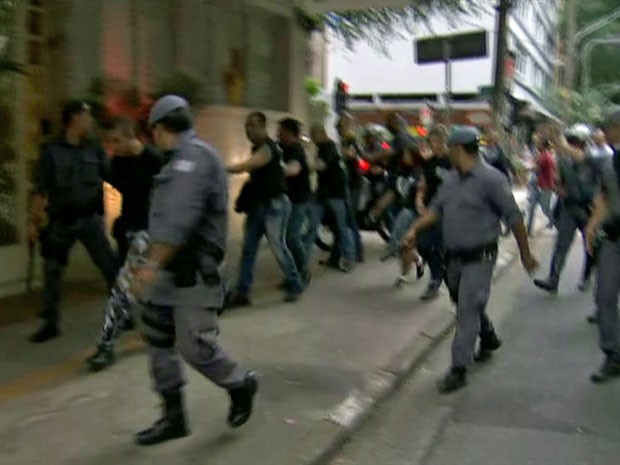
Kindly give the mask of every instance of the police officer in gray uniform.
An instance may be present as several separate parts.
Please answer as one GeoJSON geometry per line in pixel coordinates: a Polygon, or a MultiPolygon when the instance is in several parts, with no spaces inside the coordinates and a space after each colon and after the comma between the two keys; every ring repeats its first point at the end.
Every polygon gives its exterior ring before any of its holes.
{"type": "Polygon", "coordinates": [[[254,372],[245,373],[218,345],[218,313],[223,303],[223,288],[221,268],[225,253],[227,236],[228,184],[225,168],[215,149],[197,137],[194,131],[188,103],[180,97],[168,95],[157,101],[151,111],[149,119],[156,145],[166,153],[165,165],[154,179],[148,229],[150,244],[144,264],[134,269],[131,291],[142,303],[143,334],[150,347],[151,372],[155,389],[164,399],[164,416],[151,427],[137,434],[136,442],[141,445],[150,445],[188,435],[181,392],[184,382],[177,350],[189,364],[206,377],[229,392],[231,403],[228,422],[231,427],[239,427],[249,419],[258,385],[254,372]]]}
{"type": "Polygon", "coordinates": [[[35,192],[29,224],[28,237],[30,244],[41,242],[41,254],[44,259],[44,276],[43,309],[41,313],[44,323],[30,338],[33,343],[42,343],[58,336],[60,331],[58,326],[61,282],[62,274],[67,264],[69,253],[76,241],[80,241],[111,287],[118,270],[118,260],[106,235],[102,216],[104,211],[103,198],[103,181],[107,178],[109,165],[105,152],[100,145],[92,141],[93,121],[89,105],[82,101],[73,101],[66,105],[62,114],[64,130],[60,138],[42,147],[35,183],[35,192]],[[46,215],[48,220],[44,227],[46,215]]]}
{"type": "Polygon", "coordinates": [[[604,127],[608,140],[614,151],[613,158],[608,158],[602,166],[601,175],[601,190],[595,201],[595,207],[586,229],[586,234],[589,252],[592,253],[602,228],[604,238],[598,256],[597,284],[595,298],[598,309],[598,317],[600,348],[606,356],[603,365],[591,378],[594,383],[601,383],[620,376],[620,321],[618,311],[618,305],[620,290],[620,108],[610,113],[606,120],[604,127]]]}
{"type": "Polygon", "coordinates": [[[448,141],[450,151],[449,158],[454,168],[445,178],[436,196],[423,216],[414,223],[404,240],[403,246],[408,248],[415,247],[420,232],[441,221],[446,260],[446,282],[452,299],[457,305],[456,332],[452,347],[452,366],[448,374],[438,385],[440,392],[445,393],[459,389],[466,384],[466,369],[474,358],[476,341],[480,336],[480,348],[475,360],[482,361],[502,345],[486,313],[494,267],[498,251],[498,239],[501,234],[501,221],[510,226],[519,246],[523,266],[531,274],[538,265],[530,250],[522,217],[505,175],[481,160],[479,153],[479,132],[474,128],[466,127],[453,132],[448,141]]]}

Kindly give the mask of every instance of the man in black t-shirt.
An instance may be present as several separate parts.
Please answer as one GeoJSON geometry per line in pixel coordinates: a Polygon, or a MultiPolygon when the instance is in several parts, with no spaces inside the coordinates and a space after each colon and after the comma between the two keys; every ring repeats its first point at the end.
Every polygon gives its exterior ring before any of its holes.
{"type": "Polygon", "coordinates": [[[291,213],[288,223],[286,239],[288,247],[292,254],[299,273],[307,285],[310,280],[310,273],[308,265],[308,254],[305,247],[302,231],[304,226],[310,218],[310,212],[311,188],[307,158],[300,139],[301,131],[301,122],[291,118],[287,118],[279,121],[279,142],[283,152],[284,171],[287,187],[287,193],[292,205],[291,213]]]}
{"type": "Polygon", "coordinates": [[[136,134],[135,123],[129,118],[117,118],[110,123],[107,130],[107,141],[112,153],[111,169],[108,181],[122,196],[122,205],[121,214],[114,224],[113,235],[117,243],[119,259],[124,262],[130,242],[128,236],[139,231],[146,230],[148,225],[148,216],[151,190],[154,176],[159,173],[163,162],[163,157],[155,148],[140,141],[136,134]]]}
{"type": "MultiPolygon", "coordinates": [[[[317,200],[313,206],[312,234],[308,236],[307,250],[312,250],[317,230],[321,223],[326,210],[329,209],[334,219],[335,234],[338,241],[337,249],[341,256],[338,266],[341,271],[349,273],[353,261],[355,257],[353,237],[349,225],[347,199],[347,175],[346,168],[335,143],[328,136],[323,126],[317,125],[312,128],[311,137],[318,149],[317,156],[318,186],[316,194],[317,200]]],[[[335,246],[331,252],[335,252],[335,246]]]]}
{"type": "MultiPolygon", "coordinates": [[[[419,215],[423,215],[435,196],[446,173],[452,168],[447,155],[448,149],[447,145],[448,133],[444,126],[439,125],[431,129],[428,136],[428,140],[431,156],[424,161],[421,183],[416,195],[416,209],[419,215]]],[[[428,263],[431,275],[429,283],[425,293],[421,296],[422,300],[432,300],[439,295],[439,289],[443,280],[442,247],[441,230],[438,225],[425,231],[419,237],[418,250],[423,259],[428,263]]]]}
{"type": "MultiPolygon", "coordinates": [[[[153,184],[153,177],[158,174],[163,164],[163,158],[154,147],[144,144],[138,139],[134,121],[128,118],[116,118],[108,125],[106,133],[107,142],[112,152],[112,160],[107,180],[122,196],[122,205],[121,214],[114,224],[113,235],[117,243],[120,266],[122,266],[126,259],[132,235],[148,229],[148,221],[151,189],[153,184]]],[[[87,361],[88,367],[92,372],[101,370],[114,363],[114,343],[121,330],[132,329],[134,325],[132,316],[124,309],[111,305],[107,305],[96,352],[87,361]]]]}
{"type": "Polygon", "coordinates": [[[355,259],[359,262],[364,262],[364,253],[362,240],[356,216],[360,197],[363,178],[359,166],[359,159],[363,155],[363,151],[358,142],[352,127],[353,123],[353,119],[351,115],[345,113],[339,120],[336,126],[340,139],[341,152],[347,168],[349,199],[348,197],[349,215],[349,223],[353,236],[355,251],[355,259]]]}

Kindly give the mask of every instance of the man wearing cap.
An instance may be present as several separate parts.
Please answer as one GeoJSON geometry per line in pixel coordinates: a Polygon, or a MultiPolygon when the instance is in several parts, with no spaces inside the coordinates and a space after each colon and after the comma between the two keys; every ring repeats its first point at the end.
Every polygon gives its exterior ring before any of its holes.
{"type": "Polygon", "coordinates": [[[215,149],[197,137],[194,131],[188,103],[180,97],[168,95],[157,101],[151,111],[149,118],[155,144],[165,152],[164,166],[154,180],[148,227],[150,243],[144,262],[133,271],[131,292],[142,304],[143,335],[149,345],[151,369],[155,389],[163,399],[163,417],[152,426],[136,435],[136,442],[141,445],[150,445],[188,435],[181,390],[184,383],[178,351],[189,364],[214,383],[228,391],[231,402],[228,422],[231,427],[239,427],[249,419],[258,384],[254,372],[245,373],[223,350],[216,341],[219,330],[218,313],[223,303],[223,288],[221,268],[226,249],[227,230],[228,186],[225,168],[215,149]]]}
{"type": "MultiPolygon", "coordinates": [[[[575,125],[566,132],[565,136],[556,130],[551,133],[552,141],[559,155],[557,171],[559,179],[558,184],[559,197],[556,224],[558,230],[550,267],[548,279],[534,279],[534,284],[539,288],[551,293],[557,293],[560,278],[577,229],[583,234],[592,209],[594,195],[599,177],[599,169],[594,159],[589,155],[587,148],[590,137],[590,130],[584,125],[575,125]]],[[[594,263],[592,257],[585,253],[584,265],[579,289],[583,291],[587,288],[594,263]]]]}
{"type": "Polygon", "coordinates": [[[427,211],[414,224],[405,238],[402,246],[409,249],[415,247],[420,233],[440,221],[446,255],[446,282],[452,299],[457,305],[456,333],[452,346],[452,368],[439,384],[439,392],[446,393],[462,388],[466,383],[466,369],[474,358],[476,339],[480,336],[480,347],[475,359],[481,361],[487,359],[501,344],[486,313],[494,267],[498,250],[498,240],[501,234],[501,221],[510,226],[519,246],[522,264],[528,273],[534,272],[538,265],[530,250],[522,217],[507,180],[504,175],[481,160],[479,153],[479,132],[473,128],[465,127],[454,132],[448,140],[450,161],[455,169],[448,173],[427,211]]]}
{"type": "Polygon", "coordinates": [[[59,320],[60,289],[62,274],[67,264],[69,253],[76,241],[81,241],[97,267],[111,287],[118,270],[118,260],[106,235],[102,216],[104,212],[103,197],[103,182],[107,175],[109,163],[102,147],[92,141],[93,121],[89,105],[82,101],[72,101],[65,106],[62,115],[64,130],[60,138],[42,147],[35,182],[35,191],[28,228],[28,241],[33,244],[40,240],[44,267],[43,309],[41,313],[43,324],[30,338],[33,343],[42,343],[60,335],[59,320]],[[46,215],[48,220],[47,225],[43,225],[46,215]]]}
{"type": "Polygon", "coordinates": [[[608,158],[601,171],[601,189],[595,201],[595,208],[586,229],[586,234],[589,252],[592,253],[601,227],[604,233],[604,237],[598,259],[597,282],[595,298],[598,309],[599,340],[601,349],[605,355],[604,363],[598,371],[592,375],[591,380],[596,383],[601,383],[620,376],[620,321],[618,311],[618,303],[620,291],[620,109],[616,109],[607,117],[604,127],[607,138],[613,149],[614,153],[612,158],[608,158]]]}

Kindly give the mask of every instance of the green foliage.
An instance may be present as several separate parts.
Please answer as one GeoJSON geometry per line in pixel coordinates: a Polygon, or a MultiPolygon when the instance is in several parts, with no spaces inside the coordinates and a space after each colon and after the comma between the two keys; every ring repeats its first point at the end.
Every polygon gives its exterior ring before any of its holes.
{"type": "Polygon", "coordinates": [[[563,120],[568,124],[581,123],[587,123],[596,125],[602,121],[605,110],[610,104],[610,100],[608,96],[597,90],[593,89],[585,90],[581,92],[556,87],[551,89],[546,97],[548,103],[550,107],[555,113],[563,116],[563,120]]]}
{"type": "Polygon", "coordinates": [[[317,96],[321,93],[323,89],[320,83],[317,79],[311,78],[307,78],[305,82],[305,89],[307,93],[310,98],[313,98],[317,96]]]}
{"type": "MultiPolygon", "coordinates": [[[[620,54],[620,43],[607,45],[598,45],[593,51],[591,58],[591,66],[590,71],[592,87],[598,87],[607,83],[620,82],[620,62],[617,58],[620,54]]],[[[576,8],[577,30],[579,31],[591,23],[608,14],[620,7],[618,0],[576,0],[576,8]]],[[[620,36],[620,21],[617,20],[605,27],[586,37],[582,43],[583,47],[590,39],[614,36],[620,36]]],[[[566,17],[566,8],[564,8],[560,26],[562,35],[566,37],[567,24],[566,17]]],[[[581,79],[580,61],[577,61],[578,78],[581,79]]]]}
{"type": "Polygon", "coordinates": [[[402,37],[404,33],[413,33],[416,25],[428,21],[431,16],[439,14],[455,20],[463,13],[474,13],[484,7],[489,7],[489,0],[411,0],[408,6],[401,8],[374,8],[335,12],[319,15],[312,15],[298,8],[295,11],[298,24],[305,30],[309,32],[326,29],[330,31],[335,38],[342,40],[347,47],[351,49],[359,42],[367,42],[379,51],[386,52],[386,43],[393,39],[402,37]]]}

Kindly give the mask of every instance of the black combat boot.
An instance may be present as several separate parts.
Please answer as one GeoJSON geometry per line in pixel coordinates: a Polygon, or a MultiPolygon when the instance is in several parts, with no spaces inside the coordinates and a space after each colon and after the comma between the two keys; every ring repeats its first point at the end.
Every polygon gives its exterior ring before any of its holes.
{"type": "Polygon", "coordinates": [[[452,367],[446,376],[439,382],[438,387],[439,392],[443,394],[447,394],[453,392],[462,388],[466,385],[466,369],[461,367],[452,367]]]}
{"type": "Polygon", "coordinates": [[[98,347],[96,353],[87,359],[87,363],[89,371],[93,372],[97,372],[106,368],[111,365],[115,362],[115,355],[112,349],[102,347],[98,347]]]}
{"type": "Polygon", "coordinates": [[[495,332],[493,332],[480,337],[480,343],[478,352],[474,355],[474,360],[479,363],[488,360],[492,355],[492,353],[500,348],[502,344],[502,342],[497,336],[495,332]]]}
{"type": "Polygon", "coordinates": [[[57,337],[61,334],[57,324],[47,321],[42,324],[42,325],[37,331],[30,336],[30,342],[37,344],[46,342],[57,337]]]}
{"type": "Polygon", "coordinates": [[[135,441],[137,444],[146,446],[158,444],[169,440],[186,437],[189,433],[182,404],[182,396],[180,390],[174,390],[161,393],[164,401],[164,416],[156,422],[149,428],[136,434],[135,441]]]}
{"type": "Polygon", "coordinates": [[[254,398],[258,389],[258,381],[255,372],[248,372],[245,377],[243,386],[229,391],[231,402],[228,420],[229,427],[238,428],[248,421],[252,413],[254,398]]]}
{"type": "Polygon", "coordinates": [[[592,374],[591,378],[592,382],[598,384],[606,382],[614,378],[620,378],[620,357],[610,356],[612,355],[607,355],[605,360],[602,366],[596,373],[592,374]]]}

